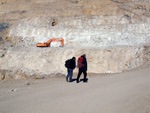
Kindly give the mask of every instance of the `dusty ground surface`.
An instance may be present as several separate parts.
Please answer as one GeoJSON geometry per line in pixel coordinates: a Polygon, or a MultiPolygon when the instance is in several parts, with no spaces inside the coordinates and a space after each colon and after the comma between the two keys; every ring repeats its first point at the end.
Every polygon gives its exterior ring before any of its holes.
{"type": "Polygon", "coordinates": [[[103,76],[88,76],[89,81],[86,83],[80,82],[78,85],[76,82],[68,83],[65,81],[65,77],[59,77],[42,79],[18,80],[0,81],[0,113],[150,113],[150,66],[142,69],[120,74],[107,75],[103,76]],[[27,85],[27,80],[31,84],[27,85]]]}

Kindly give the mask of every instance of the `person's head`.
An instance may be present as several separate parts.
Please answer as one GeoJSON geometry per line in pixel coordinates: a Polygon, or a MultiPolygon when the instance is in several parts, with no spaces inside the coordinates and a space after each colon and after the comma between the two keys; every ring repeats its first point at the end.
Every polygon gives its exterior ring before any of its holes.
{"type": "Polygon", "coordinates": [[[76,60],[76,58],[74,57],[71,58],[74,60],[76,60]]]}
{"type": "Polygon", "coordinates": [[[84,54],[81,56],[86,58],[86,54],[84,54]]]}

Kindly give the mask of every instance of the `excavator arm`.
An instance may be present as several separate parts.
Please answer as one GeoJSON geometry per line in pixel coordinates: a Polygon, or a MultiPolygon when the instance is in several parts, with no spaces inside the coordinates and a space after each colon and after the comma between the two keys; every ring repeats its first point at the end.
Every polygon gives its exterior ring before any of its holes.
{"type": "Polygon", "coordinates": [[[62,48],[64,45],[64,39],[62,37],[61,39],[57,38],[52,38],[54,39],[51,39],[44,43],[37,43],[36,46],[39,47],[50,47],[50,43],[53,41],[60,41],[61,43],[62,48]]]}

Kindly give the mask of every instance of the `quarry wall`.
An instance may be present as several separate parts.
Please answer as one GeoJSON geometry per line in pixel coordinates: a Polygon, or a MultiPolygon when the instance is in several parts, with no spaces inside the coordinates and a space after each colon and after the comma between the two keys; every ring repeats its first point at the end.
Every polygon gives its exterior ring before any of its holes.
{"type": "MultiPolygon", "coordinates": [[[[148,57],[147,53],[145,58],[145,48],[150,42],[150,0],[81,0],[21,0],[23,1],[15,0],[4,0],[0,2],[0,68],[4,73],[4,71],[13,70],[18,71],[21,73],[25,73],[28,75],[32,75],[36,74],[45,75],[60,73],[66,75],[66,70],[64,64],[65,60],[73,56],[78,57],[83,54],[87,54],[88,68],[88,73],[115,73],[127,71],[143,65],[148,61],[148,57]],[[59,47],[61,43],[53,41],[50,48],[37,48],[35,43],[42,43],[47,41],[53,38],[61,38],[64,37],[64,47],[59,47]],[[56,23],[53,26],[52,23],[56,23]]],[[[77,69],[74,71],[77,72],[77,69]]]]}

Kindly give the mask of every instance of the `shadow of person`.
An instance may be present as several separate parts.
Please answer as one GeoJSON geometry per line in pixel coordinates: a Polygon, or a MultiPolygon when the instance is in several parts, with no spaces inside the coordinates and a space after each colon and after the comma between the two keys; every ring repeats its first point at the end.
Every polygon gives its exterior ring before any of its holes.
{"type": "Polygon", "coordinates": [[[76,81],[78,79],[72,79],[72,82],[76,81]]]}
{"type": "MultiPolygon", "coordinates": [[[[80,79],[78,83],[80,82],[87,83],[88,81],[87,77],[86,80],[82,79],[80,79]]],[[[74,82],[78,79],[72,79],[71,83],[72,82],[74,82]]]]}

